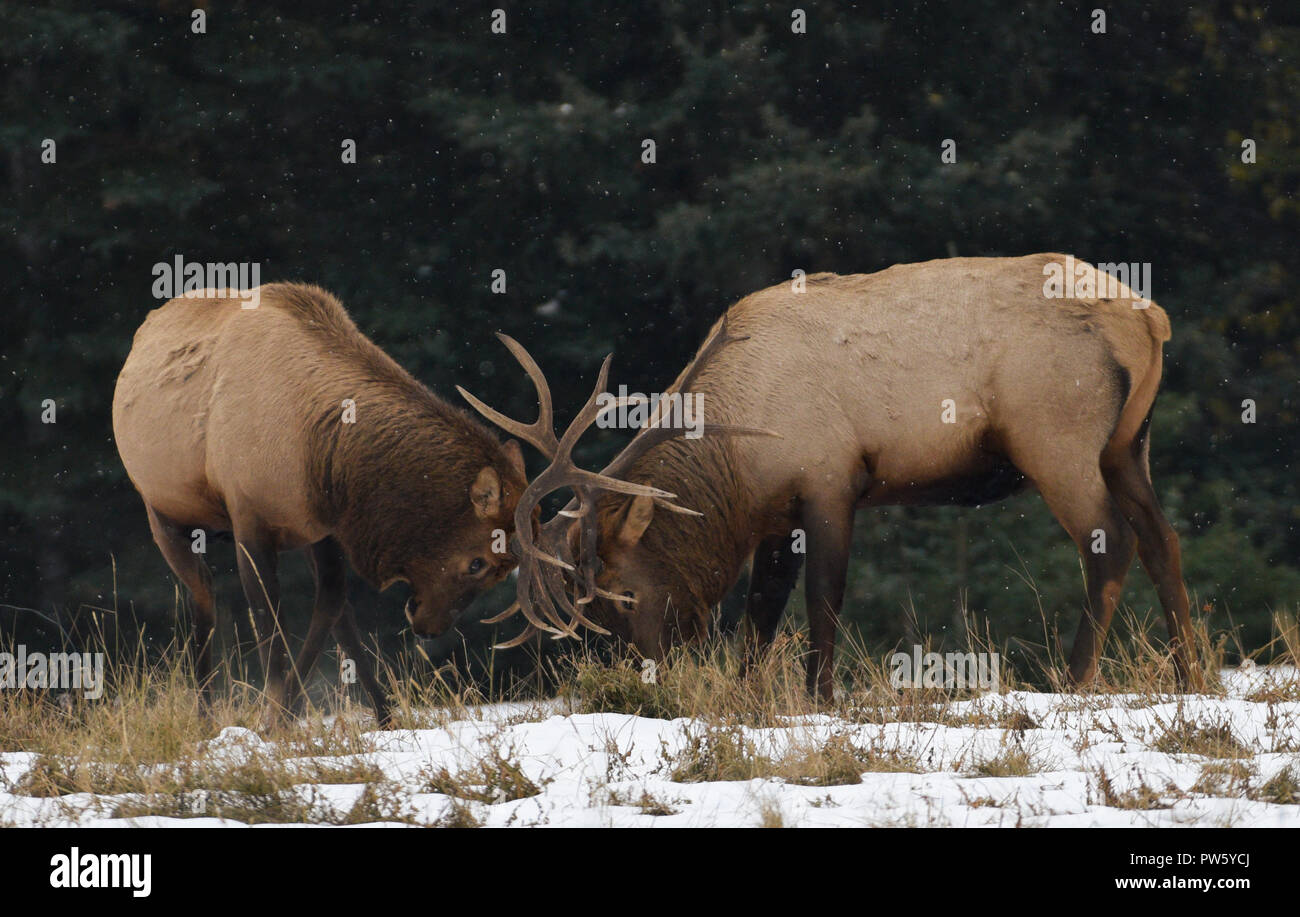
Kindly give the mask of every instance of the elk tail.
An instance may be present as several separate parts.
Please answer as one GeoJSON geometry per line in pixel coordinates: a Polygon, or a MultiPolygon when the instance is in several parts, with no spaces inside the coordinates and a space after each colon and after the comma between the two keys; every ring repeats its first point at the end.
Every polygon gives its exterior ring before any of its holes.
{"type": "Polygon", "coordinates": [[[1150,337],[1150,354],[1146,366],[1134,373],[1131,390],[1120,414],[1118,422],[1105,451],[1112,454],[1124,450],[1140,451],[1145,436],[1150,415],[1162,376],[1163,368],[1163,343],[1171,338],[1171,327],[1167,312],[1150,300],[1141,311],[1150,337]]]}

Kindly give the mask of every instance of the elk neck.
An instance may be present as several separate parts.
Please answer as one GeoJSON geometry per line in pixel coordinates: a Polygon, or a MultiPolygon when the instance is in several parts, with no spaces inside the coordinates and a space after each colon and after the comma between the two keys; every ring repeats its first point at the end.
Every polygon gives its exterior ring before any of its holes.
{"type": "MultiPolygon", "coordinates": [[[[654,486],[677,495],[674,503],[704,514],[700,516],[682,514],[658,507],[641,543],[649,556],[663,559],[678,587],[688,589],[702,605],[712,607],[726,595],[762,534],[754,532],[754,494],[733,454],[732,440],[728,436],[707,434],[694,440],[680,437],[661,444],[639,459],[627,475],[628,480],[654,486]]],[[[601,516],[612,522],[631,498],[614,494],[601,502],[601,516]]],[[[607,521],[600,529],[608,532],[607,521]]]]}
{"type": "Polygon", "coordinates": [[[405,562],[414,555],[435,550],[440,538],[462,526],[473,514],[468,498],[470,483],[486,464],[501,468],[500,443],[466,414],[443,401],[371,344],[346,371],[334,375],[329,383],[330,395],[313,399],[319,406],[310,422],[307,460],[316,514],[333,530],[358,572],[376,587],[403,573],[405,562]],[[344,397],[355,402],[355,417],[351,423],[343,421],[341,404],[344,397]]]}

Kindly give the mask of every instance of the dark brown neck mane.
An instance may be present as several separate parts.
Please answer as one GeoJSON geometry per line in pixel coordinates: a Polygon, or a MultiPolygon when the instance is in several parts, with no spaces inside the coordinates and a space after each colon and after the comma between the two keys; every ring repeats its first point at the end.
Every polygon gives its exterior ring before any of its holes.
{"type": "MultiPolygon", "coordinates": [[[[703,517],[679,514],[658,506],[640,544],[649,556],[666,559],[674,588],[687,591],[694,601],[689,606],[710,608],[722,600],[736,580],[759,535],[752,520],[752,497],[737,473],[737,466],[728,436],[707,434],[693,441],[680,437],[656,447],[636,462],[626,478],[632,482],[649,484],[677,495],[675,503],[702,513],[703,517]]],[[[617,495],[605,498],[600,503],[601,531],[612,531],[612,522],[627,504],[629,497],[617,495]]]]}
{"type": "Polygon", "coordinates": [[[312,500],[318,519],[333,528],[356,570],[374,586],[401,574],[405,561],[416,553],[428,554],[473,511],[468,498],[471,483],[483,466],[502,466],[499,441],[468,415],[436,396],[359,331],[335,299],[322,291],[294,287],[280,294],[300,316],[306,329],[322,338],[330,363],[304,392],[309,422],[308,478],[315,490],[312,500]],[[343,422],[343,399],[355,402],[355,423],[343,422]]]}

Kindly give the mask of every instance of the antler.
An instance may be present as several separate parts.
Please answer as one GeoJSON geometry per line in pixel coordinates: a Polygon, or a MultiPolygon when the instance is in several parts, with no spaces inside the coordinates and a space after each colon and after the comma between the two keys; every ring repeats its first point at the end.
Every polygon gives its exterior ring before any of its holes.
{"type": "Polygon", "coordinates": [[[554,458],[559,445],[554,432],[552,399],[549,386],[540,367],[522,345],[510,336],[498,332],[497,336],[517,359],[533,382],[538,395],[539,405],[538,419],[531,424],[526,425],[505,416],[489,406],[460,386],[456,386],[457,391],[478,411],[489,420],[509,433],[523,439],[533,445],[549,458],[554,458]]]}
{"type": "MultiPolygon", "coordinates": [[[[608,630],[590,621],[579,608],[598,597],[621,599],[598,587],[596,581],[601,566],[598,553],[597,494],[602,491],[653,497],[657,504],[677,513],[700,516],[699,512],[674,504],[675,494],[647,485],[622,480],[637,460],[657,446],[687,432],[683,427],[666,425],[667,412],[657,410],[630,444],[598,474],[577,467],[572,458],[572,450],[585,431],[606,412],[634,402],[632,398],[611,398],[605,392],[612,355],[605,357],[593,392],[560,438],[555,438],[551,396],[544,374],[522,345],[505,334],[497,334],[533,381],[539,398],[539,418],[530,425],[517,422],[497,412],[457,385],[457,389],[478,412],[506,431],[535,445],[551,462],[528,486],[515,509],[515,528],[519,549],[519,569],[516,601],[503,612],[483,622],[498,623],[521,611],[529,623],[522,633],[496,648],[516,647],[543,631],[556,637],[576,636],[576,624],[608,635],[608,630]],[[574,499],[541,529],[547,545],[563,557],[550,554],[536,544],[531,515],[545,496],[566,486],[574,491],[574,499]],[[561,519],[573,519],[579,521],[579,560],[572,558],[561,519]],[[571,601],[563,572],[568,572],[580,585],[580,597],[571,601]]],[[[725,315],[716,334],[712,335],[670,391],[689,391],[706,361],[728,344],[748,339],[748,335],[731,335],[725,315]]],[[[729,435],[778,435],[770,431],[744,426],[705,423],[701,433],[729,435]]]]}
{"type": "Polygon", "coordinates": [[[607,405],[599,404],[605,392],[612,355],[605,357],[595,388],[585,404],[559,439],[555,437],[551,394],[543,372],[523,346],[505,334],[497,334],[534,382],[539,400],[539,419],[526,425],[500,414],[458,385],[457,390],[479,412],[506,431],[535,445],[550,461],[550,465],[530,483],[521,496],[514,514],[515,532],[519,550],[519,569],[516,601],[501,614],[484,621],[495,624],[522,610],[531,628],[504,646],[517,645],[541,630],[559,636],[576,636],[575,623],[605,634],[609,632],[588,619],[577,606],[591,601],[570,602],[560,570],[575,571],[574,564],[541,550],[534,538],[532,519],[534,509],[551,492],[568,486],[587,498],[583,502],[592,504],[591,493],[600,490],[672,500],[675,495],[657,488],[636,484],[578,468],[571,457],[572,450],[585,431],[605,412],[625,404],[627,399],[611,399],[607,405]],[[566,623],[562,612],[571,618],[566,623]]]}
{"type": "MultiPolygon", "coordinates": [[[[559,515],[580,520],[580,558],[575,576],[582,581],[583,593],[577,604],[587,604],[597,596],[624,602],[633,601],[601,590],[595,582],[602,566],[597,551],[598,530],[594,493],[579,489],[577,505],[569,504],[559,515]]],[[[660,402],[660,407],[635,437],[600,473],[603,477],[620,478],[628,473],[640,458],[660,445],[686,433],[684,426],[664,425],[669,418],[662,406],[669,403],[666,399],[660,402]]],[[[728,317],[724,314],[718,329],[703,346],[687,368],[670,388],[668,392],[688,392],[696,381],[701,370],[708,360],[727,345],[749,339],[749,335],[732,335],[728,326],[728,317]]],[[[778,435],[770,431],[739,425],[704,423],[700,435],[778,435]]],[[[672,502],[672,498],[655,497],[656,504],[678,514],[700,516],[704,514],[672,502]]]]}

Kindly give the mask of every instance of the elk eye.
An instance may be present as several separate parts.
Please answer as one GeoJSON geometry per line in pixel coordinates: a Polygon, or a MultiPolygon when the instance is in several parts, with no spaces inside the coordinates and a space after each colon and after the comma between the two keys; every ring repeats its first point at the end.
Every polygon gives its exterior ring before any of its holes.
{"type": "Polygon", "coordinates": [[[633,592],[629,590],[622,593],[622,597],[630,601],[635,601],[635,596],[633,592]]]}
{"type": "Polygon", "coordinates": [[[481,558],[476,557],[469,563],[468,572],[471,575],[476,575],[484,569],[486,565],[485,561],[481,558]]]}

